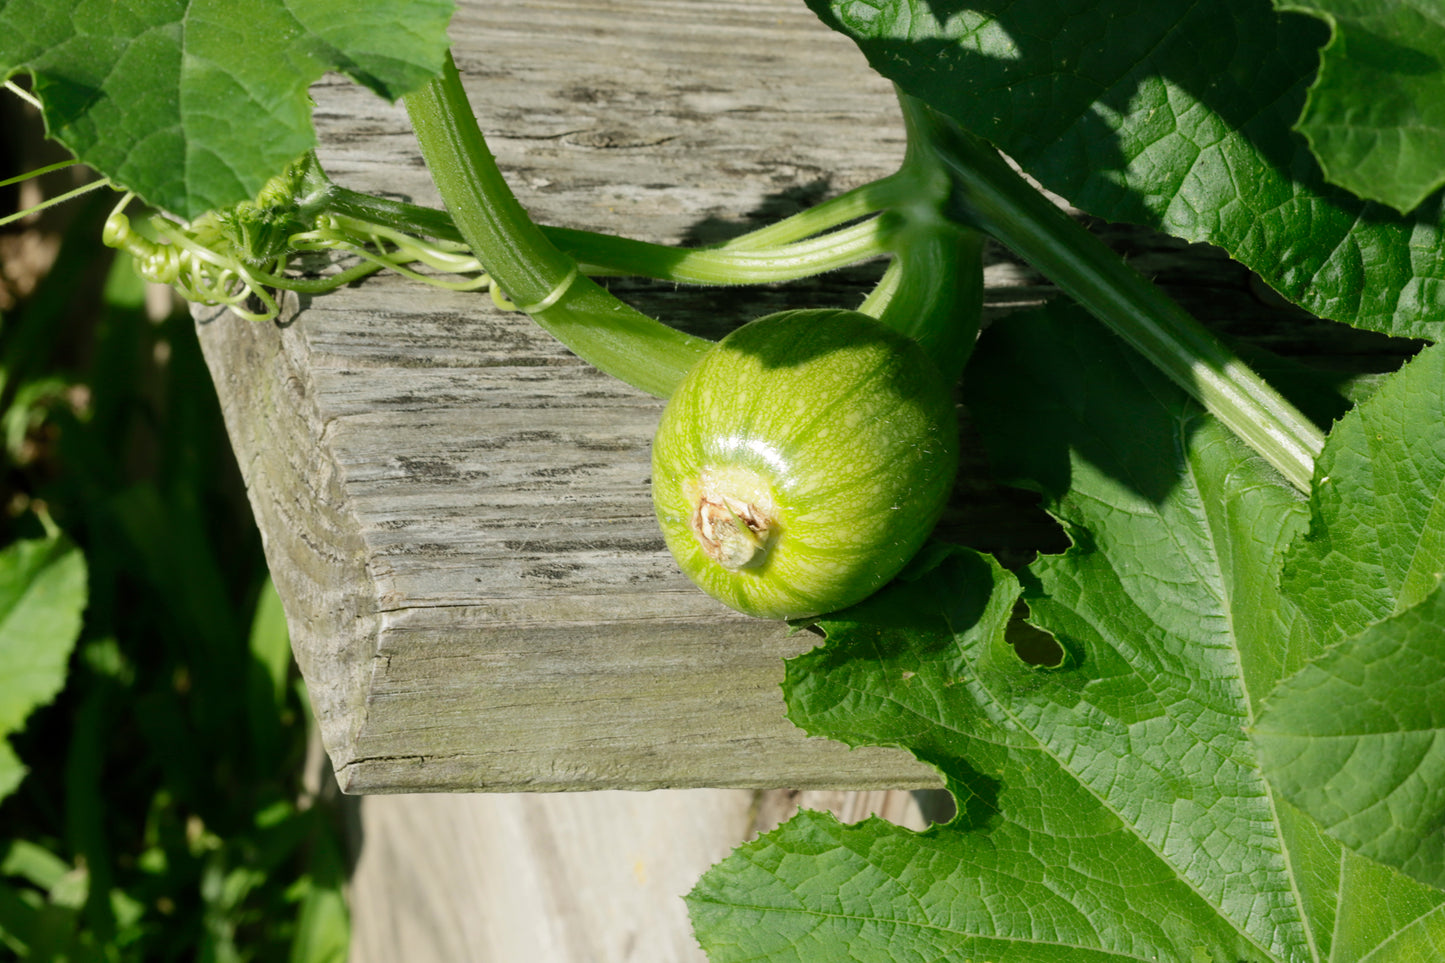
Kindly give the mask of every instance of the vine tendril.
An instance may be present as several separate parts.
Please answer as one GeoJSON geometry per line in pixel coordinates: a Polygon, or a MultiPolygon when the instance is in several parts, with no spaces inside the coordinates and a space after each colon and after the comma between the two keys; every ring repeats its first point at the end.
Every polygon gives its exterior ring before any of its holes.
{"type": "Polygon", "coordinates": [[[247,320],[270,321],[281,313],[274,291],[287,290],[309,294],[325,293],[385,269],[418,281],[453,290],[473,290],[490,287],[490,278],[464,245],[455,241],[419,239],[388,227],[345,215],[321,214],[310,228],[289,233],[278,247],[281,253],[258,259],[248,258],[219,218],[208,214],[186,226],[158,214],[148,214],[132,222],[124,211],[135,196],[127,192],[109,216],[102,235],[106,245],[129,252],[143,278],[174,287],[185,299],[200,303],[225,306],[247,320]],[[318,277],[304,277],[286,273],[296,255],[321,252],[359,259],[357,263],[318,277]]]}

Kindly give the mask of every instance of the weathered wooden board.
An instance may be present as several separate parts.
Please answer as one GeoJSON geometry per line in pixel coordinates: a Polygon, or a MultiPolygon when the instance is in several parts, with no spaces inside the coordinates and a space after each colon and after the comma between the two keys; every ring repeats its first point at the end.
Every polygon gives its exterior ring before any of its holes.
{"type": "MultiPolygon", "coordinates": [[[[715,786],[873,787],[930,785],[932,773],[899,751],[859,750],[806,738],[786,721],[778,688],[784,656],[809,648],[817,638],[736,616],[693,589],[674,568],[650,517],[647,446],[661,404],[584,366],[521,315],[500,313],[485,295],[449,293],[384,276],[329,296],[298,302],[280,325],[250,325],[224,313],[202,314],[199,327],[331,759],[346,791],[529,790],[715,786]]],[[[454,21],[455,54],[498,159],[537,220],[679,243],[718,235],[891,171],[901,155],[901,132],[889,86],[868,71],[854,47],[825,28],[796,0],[491,0],[464,5],[454,21]]],[[[344,185],[437,203],[401,110],[340,79],[315,89],[324,165],[344,185]]],[[[778,306],[850,303],[862,295],[857,273],[791,289],[735,294],[631,284],[628,295],[648,312],[711,334],[778,306]]]]}
{"type": "Polygon", "coordinates": [[[704,872],[744,840],[771,829],[800,807],[828,810],[849,823],[875,813],[910,828],[922,829],[937,816],[924,810],[943,791],[807,792],[720,790],[644,792],[371,796],[361,802],[359,858],[350,893],[353,924],[351,963],[493,963],[497,961],[545,961],[549,963],[704,963],[706,958],[693,938],[683,899],[704,872]]]}

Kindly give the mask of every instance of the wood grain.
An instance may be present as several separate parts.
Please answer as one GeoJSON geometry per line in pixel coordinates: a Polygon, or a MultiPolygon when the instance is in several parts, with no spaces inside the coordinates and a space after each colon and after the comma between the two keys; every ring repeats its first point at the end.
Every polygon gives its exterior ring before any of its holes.
{"type": "Polygon", "coordinates": [[[354,922],[350,963],[492,963],[496,961],[546,961],[550,963],[704,963],[706,958],[693,939],[683,898],[705,871],[743,841],[771,829],[801,807],[830,811],[847,823],[876,814],[910,828],[924,829],[930,820],[931,793],[875,792],[681,790],[649,793],[453,794],[372,796],[362,801],[359,852],[350,898],[354,922]]]}

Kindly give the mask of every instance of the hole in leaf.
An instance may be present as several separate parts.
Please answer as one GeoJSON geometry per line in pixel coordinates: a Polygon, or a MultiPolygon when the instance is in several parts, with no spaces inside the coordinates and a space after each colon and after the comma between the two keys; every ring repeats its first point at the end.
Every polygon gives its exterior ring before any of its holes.
{"type": "Polygon", "coordinates": [[[1032,666],[1047,668],[1060,668],[1065,660],[1065,651],[1056,638],[1049,633],[1027,622],[1028,610],[1026,605],[1020,603],[1013,618],[1008,624],[1005,635],[1006,640],[1013,648],[1020,660],[1032,666]]]}

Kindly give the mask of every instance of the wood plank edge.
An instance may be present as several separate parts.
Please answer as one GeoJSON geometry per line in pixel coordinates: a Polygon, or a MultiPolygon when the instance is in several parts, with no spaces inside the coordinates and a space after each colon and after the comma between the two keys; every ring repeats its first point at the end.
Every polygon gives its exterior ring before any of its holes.
{"type": "Polygon", "coordinates": [[[317,407],[305,336],[292,322],[299,308],[295,297],[287,293],[283,317],[271,323],[246,321],[226,309],[195,305],[192,310],[201,347],[217,391],[227,429],[262,538],[267,563],[285,611],[293,649],[312,702],[324,746],[335,769],[349,765],[366,716],[370,683],[381,623],[375,587],[366,566],[366,548],[340,474],[326,444],[326,426],[317,407]]]}

